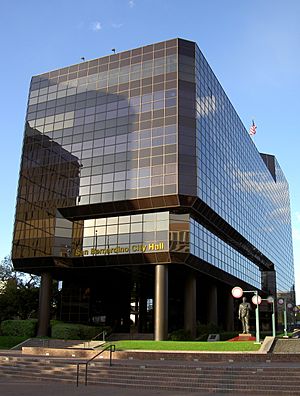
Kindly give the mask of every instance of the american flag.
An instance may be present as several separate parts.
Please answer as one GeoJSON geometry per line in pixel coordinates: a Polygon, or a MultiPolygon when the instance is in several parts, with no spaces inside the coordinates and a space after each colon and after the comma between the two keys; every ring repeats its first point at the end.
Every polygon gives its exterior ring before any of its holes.
{"type": "Polygon", "coordinates": [[[251,125],[249,132],[250,136],[252,136],[256,134],[257,125],[256,127],[255,123],[253,119],[252,123],[252,127],[251,125]]]}

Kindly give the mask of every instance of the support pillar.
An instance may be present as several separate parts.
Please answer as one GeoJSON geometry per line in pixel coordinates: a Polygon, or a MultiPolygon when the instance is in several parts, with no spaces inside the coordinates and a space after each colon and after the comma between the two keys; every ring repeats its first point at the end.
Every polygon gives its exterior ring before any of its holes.
{"type": "Polygon", "coordinates": [[[226,331],[233,331],[234,329],[234,299],[231,294],[229,290],[227,294],[226,292],[225,309],[225,326],[224,326],[226,331]]]}
{"type": "Polygon", "coordinates": [[[168,336],[168,269],[167,265],[156,265],[155,270],[155,299],[154,303],[155,305],[154,309],[155,313],[154,324],[154,338],[156,341],[167,340],[168,336]]]}
{"type": "Polygon", "coordinates": [[[192,338],[194,339],[196,336],[196,278],[194,274],[190,273],[186,276],[185,287],[184,310],[184,329],[190,332],[192,338]]]}
{"type": "Polygon", "coordinates": [[[140,334],[141,333],[147,332],[147,296],[143,294],[143,291],[141,287],[140,291],[139,308],[138,330],[140,334]]]}
{"type": "Polygon", "coordinates": [[[39,304],[38,323],[38,327],[37,336],[40,337],[44,336],[48,336],[50,325],[50,309],[51,305],[52,285],[52,277],[50,273],[41,273],[41,281],[39,293],[39,304]]]}
{"type": "Polygon", "coordinates": [[[218,298],[217,286],[214,284],[213,284],[209,287],[208,294],[208,323],[212,323],[216,325],[218,325],[218,298]]]}

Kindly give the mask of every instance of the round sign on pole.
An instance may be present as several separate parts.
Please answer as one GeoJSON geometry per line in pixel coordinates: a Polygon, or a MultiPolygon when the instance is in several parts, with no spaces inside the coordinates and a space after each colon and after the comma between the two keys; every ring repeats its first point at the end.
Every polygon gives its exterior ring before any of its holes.
{"type": "Polygon", "coordinates": [[[268,296],[267,298],[267,302],[271,304],[274,302],[274,298],[272,296],[268,296]]]}
{"type": "Polygon", "coordinates": [[[278,304],[281,305],[285,304],[284,303],[284,300],[281,298],[278,299],[278,304]]]}
{"type": "Polygon", "coordinates": [[[235,298],[239,298],[242,297],[243,293],[243,289],[239,287],[234,287],[231,292],[233,297],[235,298]]]}
{"type": "Polygon", "coordinates": [[[288,303],[287,306],[289,309],[293,308],[293,304],[292,303],[288,303]]]}
{"type": "Polygon", "coordinates": [[[252,303],[256,305],[257,305],[257,301],[260,306],[261,302],[261,297],[258,295],[254,295],[252,298],[252,303]]]}

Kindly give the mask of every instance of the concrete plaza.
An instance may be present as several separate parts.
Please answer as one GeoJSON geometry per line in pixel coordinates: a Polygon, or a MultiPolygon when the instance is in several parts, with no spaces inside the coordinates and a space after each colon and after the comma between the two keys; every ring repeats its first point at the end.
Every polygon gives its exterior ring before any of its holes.
{"type": "MultiPolygon", "coordinates": [[[[39,382],[37,381],[31,382],[19,380],[0,378],[0,394],[3,396],[55,396],[82,396],[86,395],[91,396],[153,396],[157,395],[172,396],[184,396],[192,394],[194,396],[206,396],[211,395],[211,393],[203,392],[192,392],[168,390],[147,389],[135,388],[128,388],[112,386],[86,386],[82,385],[77,388],[75,384],[66,384],[54,382],[39,382]]],[[[214,393],[215,396],[219,396],[224,395],[224,393],[214,393]]],[[[233,394],[237,395],[240,393],[234,392],[233,394]]]]}

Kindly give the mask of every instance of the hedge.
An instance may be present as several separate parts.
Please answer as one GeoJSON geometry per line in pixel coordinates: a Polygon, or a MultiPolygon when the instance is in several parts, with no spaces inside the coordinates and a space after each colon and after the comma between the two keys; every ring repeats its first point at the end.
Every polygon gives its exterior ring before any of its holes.
{"type": "Polygon", "coordinates": [[[192,339],[191,334],[190,332],[183,329],[178,329],[180,330],[176,330],[170,333],[169,338],[169,340],[174,341],[191,341],[192,339]]]}
{"type": "Polygon", "coordinates": [[[110,333],[111,331],[110,327],[106,326],[90,326],[81,324],[61,323],[56,323],[52,325],[51,332],[51,337],[58,339],[73,339],[89,340],[91,339],[103,331],[110,333]]]}
{"type": "Polygon", "coordinates": [[[231,332],[221,332],[220,335],[220,341],[226,341],[236,337],[240,334],[239,333],[238,331],[233,331],[231,332]]]}
{"type": "Polygon", "coordinates": [[[27,320],[5,320],[1,322],[1,334],[5,336],[18,336],[30,338],[36,336],[37,320],[35,319],[29,319],[27,320]]]}

